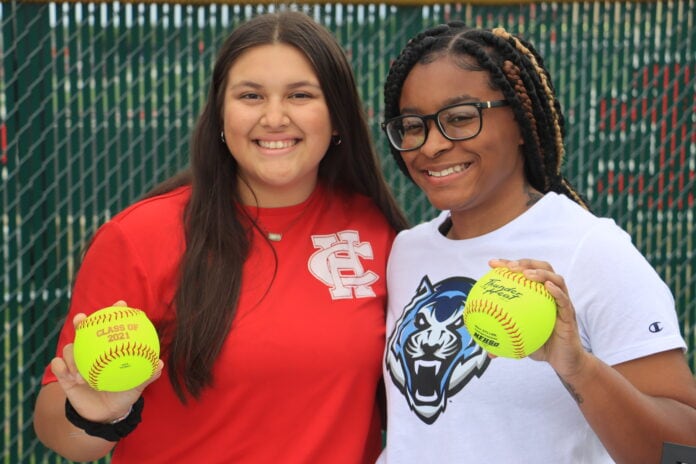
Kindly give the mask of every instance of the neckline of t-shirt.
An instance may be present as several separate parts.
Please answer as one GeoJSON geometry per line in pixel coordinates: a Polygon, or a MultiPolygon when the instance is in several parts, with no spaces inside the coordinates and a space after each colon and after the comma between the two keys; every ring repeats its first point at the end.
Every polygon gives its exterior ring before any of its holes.
{"type": "Polygon", "coordinates": [[[269,217],[278,218],[286,216],[293,216],[310,207],[310,206],[314,207],[314,200],[323,196],[323,189],[319,183],[317,185],[310,195],[302,202],[294,205],[274,207],[262,207],[250,205],[244,205],[244,207],[251,217],[269,217]]]}
{"type": "Polygon", "coordinates": [[[543,195],[541,199],[534,204],[528,209],[510,221],[498,228],[478,236],[464,239],[451,239],[441,232],[442,225],[447,221],[451,221],[449,211],[442,211],[433,222],[434,229],[437,240],[447,244],[458,243],[472,243],[478,241],[487,241],[493,239],[498,235],[505,234],[508,229],[515,227],[515,224],[521,221],[527,221],[530,215],[534,215],[541,209],[543,205],[550,201],[553,196],[550,192],[543,195]]]}

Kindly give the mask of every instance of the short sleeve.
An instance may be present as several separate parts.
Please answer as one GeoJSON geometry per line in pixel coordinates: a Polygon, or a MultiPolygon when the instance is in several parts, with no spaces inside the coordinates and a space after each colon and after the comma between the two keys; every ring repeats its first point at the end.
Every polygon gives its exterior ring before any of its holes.
{"type": "MultiPolygon", "coordinates": [[[[80,312],[87,314],[111,305],[119,300],[125,300],[129,307],[144,308],[149,306],[152,298],[147,274],[134,248],[116,222],[108,222],[99,229],[88,247],[75,279],[68,314],[59,336],[56,353],[60,356],[64,346],[74,340],[74,328],[72,322],[73,317],[80,312]]],[[[48,366],[45,371],[42,384],[57,380],[48,366]]]]}
{"type": "Polygon", "coordinates": [[[681,335],[673,297],[669,288],[646,259],[633,244],[629,235],[610,220],[603,220],[586,234],[576,250],[572,270],[566,279],[577,314],[583,341],[594,354],[610,365],[616,364],[670,349],[680,348],[685,349],[686,345],[681,335]]]}

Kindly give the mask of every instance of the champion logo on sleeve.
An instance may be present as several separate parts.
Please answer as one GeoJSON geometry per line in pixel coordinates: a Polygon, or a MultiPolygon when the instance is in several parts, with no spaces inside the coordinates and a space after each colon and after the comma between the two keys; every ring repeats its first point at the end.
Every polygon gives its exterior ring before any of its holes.
{"type": "Polygon", "coordinates": [[[649,331],[652,333],[657,333],[661,332],[664,328],[663,324],[660,321],[656,321],[649,325],[649,331]]]}

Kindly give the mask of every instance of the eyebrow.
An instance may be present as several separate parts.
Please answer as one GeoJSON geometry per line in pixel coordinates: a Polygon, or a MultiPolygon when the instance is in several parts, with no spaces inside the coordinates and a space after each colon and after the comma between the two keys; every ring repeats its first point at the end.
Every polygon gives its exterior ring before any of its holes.
{"type": "MultiPolygon", "coordinates": [[[[245,80],[235,83],[229,87],[232,89],[235,89],[241,87],[250,87],[256,89],[260,89],[266,86],[253,81],[245,80]]],[[[321,89],[321,86],[317,83],[306,81],[299,81],[291,83],[286,87],[289,89],[293,89],[305,87],[309,86],[314,88],[321,89]]]]}
{"type": "MultiPolygon", "coordinates": [[[[461,103],[478,102],[483,101],[480,99],[467,94],[463,94],[458,96],[447,98],[443,103],[440,108],[461,103]]],[[[413,107],[405,107],[400,110],[401,114],[420,114],[417,108],[413,107]]]]}

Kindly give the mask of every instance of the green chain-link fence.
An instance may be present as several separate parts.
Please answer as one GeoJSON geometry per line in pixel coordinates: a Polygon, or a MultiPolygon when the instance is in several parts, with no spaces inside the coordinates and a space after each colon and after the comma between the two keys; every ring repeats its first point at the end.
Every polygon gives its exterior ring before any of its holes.
{"type": "MultiPolygon", "coordinates": [[[[1,443],[5,463],[64,462],[38,444],[30,420],[43,369],[54,354],[54,343],[67,307],[74,268],[83,247],[98,225],[186,163],[189,134],[204,100],[217,46],[235,25],[256,14],[279,6],[124,3],[30,3],[0,2],[0,269],[3,331],[1,337],[3,392],[0,400],[3,416],[1,443]]],[[[690,347],[689,362],[695,368],[696,286],[694,244],[694,196],[696,177],[696,4],[693,0],[661,2],[560,2],[504,6],[449,4],[422,6],[335,4],[299,6],[333,31],[351,58],[387,176],[412,221],[420,221],[434,214],[423,197],[400,175],[392,162],[378,125],[382,109],[381,86],[391,60],[409,37],[428,25],[458,18],[476,26],[502,26],[527,36],[547,59],[568,120],[567,173],[598,214],[611,216],[631,233],[636,243],[674,291],[683,331],[690,347]]]]}

